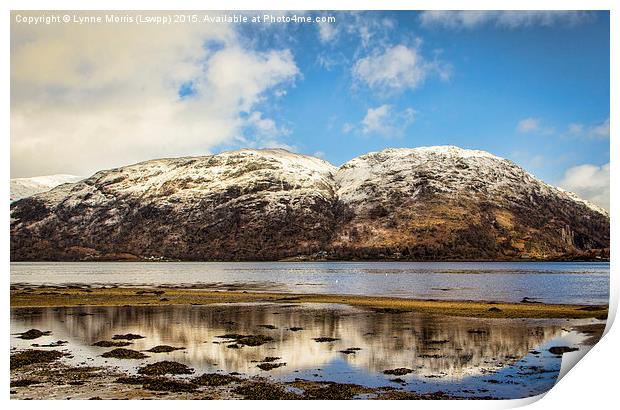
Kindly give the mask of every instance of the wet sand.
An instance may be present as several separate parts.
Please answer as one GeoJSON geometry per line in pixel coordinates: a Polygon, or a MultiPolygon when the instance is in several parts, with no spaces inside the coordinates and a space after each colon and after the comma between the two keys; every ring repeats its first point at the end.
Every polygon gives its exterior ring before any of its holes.
{"type": "Polygon", "coordinates": [[[564,318],[571,319],[592,318],[605,319],[608,311],[608,305],[576,305],[539,303],[534,300],[525,300],[521,303],[466,301],[424,300],[397,298],[342,295],[301,294],[266,292],[228,291],[193,288],[152,288],[116,287],[96,288],[75,286],[71,287],[15,287],[11,289],[10,301],[12,308],[31,307],[109,306],[200,305],[220,303],[239,303],[262,302],[291,304],[292,303],[310,303],[343,304],[351,306],[386,310],[409,311],[432,314],[486,318],[564,318]]]}

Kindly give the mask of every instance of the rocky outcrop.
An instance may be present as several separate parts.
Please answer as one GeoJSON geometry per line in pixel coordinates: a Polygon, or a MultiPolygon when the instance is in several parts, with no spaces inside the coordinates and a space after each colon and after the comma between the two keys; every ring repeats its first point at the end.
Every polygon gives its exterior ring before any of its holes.
{"type": "Polygon", "coordinates": [[[65,184],[49,191],[13,203],[11,207],[11,260],[173,259],[197,260],[362,259],[434,260],[606,258],[609,245],[609,216],[605,211],[570,194],[541,182],[511,162],[485,152],[449,147],[428,147],[412,149],[390,149],[358,157],[337,168],[320,159],[279,150],[239,150],[211,156],[155,160],[101,172],[74,184],[65,184]]]}

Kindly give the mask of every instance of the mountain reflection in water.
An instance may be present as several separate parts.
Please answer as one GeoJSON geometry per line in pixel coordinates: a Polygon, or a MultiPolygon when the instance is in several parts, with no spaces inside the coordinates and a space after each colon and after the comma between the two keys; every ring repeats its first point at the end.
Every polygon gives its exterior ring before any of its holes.
{"type": "MultiPolygon", "coordinates": [[[[62,359],[71,364],[112,365],[133,373],[138,365],[161,360],[174,360],[188,364],[199,372],[219,371],[268,376],[283,380],[299,378],[358,383],[373,386],[391,385],[394,376],[383,375],[383,370],[399,368],[413,369],[413,373],[402,377],[397,387],[418,391],[454,391],[461,394],[465,391],[473,395],[492,394],[503,397],[519,397],[542,392],[553,386],[561,360],[545,352],[534,354],[529,352],[551,342],[578,343],[577,334],[563,329],[558,320],[480,319],[426,315],[410,312],[378,312],[339,305],[305,304],[230,304],[224,305],[141,307],[101,307],[12,309],[10,330],[14,333],[34,328],[52,331],[52,335],[36,340],[39,344],[66,339],[73,358],[62,359]],[[161,344],[186,348],[170,353],[156,354],[148,353],[150,357],[139,361],[101,358],[101,354],[111,349],[91,346],[97,341],[111,340],[114,334],[138,333],[146,338],[135,340],[129,348],[142,351],[161,344]],[[270,336],[274,341],[256,347],[228,348],[230,341],[217,337],[229,333],[270,336]],[[266,357],[280,357],[278,361],[287,364],[268,372],[260,370],[256,364],[266,357]],[[332,342],[319,343],[313,339],[324,337],[339,339],[332,342]],[[528,376],[524,369],[545,370],[528,376]],[[346,354],[347,348],[360,348],[346,354]]],[[[32,342],[12,337],[12,347],[28,348],[32,342]]]]}

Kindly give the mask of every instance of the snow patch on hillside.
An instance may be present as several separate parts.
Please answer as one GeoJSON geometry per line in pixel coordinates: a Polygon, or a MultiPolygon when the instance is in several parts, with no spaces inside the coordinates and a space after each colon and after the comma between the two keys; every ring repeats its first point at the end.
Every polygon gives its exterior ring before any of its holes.
{"type": "MultiPolygon", "coordinates": [[[[288,152],[282,149],[244,149],[207,156],[151,160],[123,167],[99,172],[75,184],[61,186],[36,196],[53,208],[62,202],[65,206],[98,206],[106,204],[113,208],[115,201],[125,198],[132,198],[140,201],[166,204],[176,207],[207,199],[214,204],[220,201],[213,196],[236,197],[235,201],[249,199],[266,204],[268,210],[281,207],[284,199],[299,198],[295,206],[306,207],[318,198],[329,200],[339,200],[360,210],[388,200],[396,193],[399,198],[408,197],[415,201],[422,193],[430,191],[454,198],[486,198],[490,201],[504,200],[531,203],[533,197],[554,198],[577,202],[589,209],[608,216],[605,210],[561,189],[542,182],[512,162],[484,151],[464,149],[452,145],[414,148],[391,148],[354,158],[338,168],[320,158],[288,152]]],[[[36,192],[43,192],[58,184],[78,181],[80,177],[59,175],[39,178],[20,179],[39,184],[36,192]]],[[[11,197],[13,201],[13,188],[15,180],[11,180],[11,197]]],[[[22,187],[26,187],[26,181],[20,181],[22,187]]]]}
{"type": "Polygon", "coordinates": [[[62,184],[76,182],[82,179],[84,177],[66,174],[56,174],[54,175],[41,176],[26,178],[14,178],[10,180],[10,200],[11,202],[43,192],[49,191],[51,189],[62,184]]]}

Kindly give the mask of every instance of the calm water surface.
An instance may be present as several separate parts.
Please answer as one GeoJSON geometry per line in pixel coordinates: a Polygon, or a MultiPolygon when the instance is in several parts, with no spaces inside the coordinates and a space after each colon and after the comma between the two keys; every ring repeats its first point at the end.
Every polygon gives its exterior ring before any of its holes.
{"type": "Polygon", "coordinates": [[[244,378],[258,375],[284,381],[299,379],[355,383],[373,387],[390,385],[396,388],[423,393],[441,391],[455,395],[469,397],[519,398],[548,391],[556,381],[562,359],[548,352],[551,346],[571,346],[583,349],[582,343],[586,336],[572,329],[573,325],[598,321],[472,319],[425,315],[413,312],[397,313],[384,313],[337,305],[313,304],[284,305],[278,304],[236,304],[226,305],[139,307],[102,307],[11,309],[11,332],[15,333],[34,328],[52,331],[52,335],[33,340],[21,340],[12,335],[11,346],[17,349],[29,348],[33,342],[44,344],[58,340],[69,341],[62,349],[72,354],[60,360],[72,365],[112,366],[133,374],[140,365],[162,360],[174,360],[188,364],[198,375],[202,372],[240,372],[244,378]],[[143,350],[162,344],[186,348],[172,353],[149,354],[150,358],[138,360],[103,359],[100,354],[112,349],[91,346],[98,341],[111,339],[114,334],[136,333],[146,337],[133,342],[132,349],[143,350]],[[232,343],[219,337],[228,333],[259,334],[271,336],[274,340],[258,347],[227,348],[232,343]],[[259,369],[256,363],[266,357],[278,357],[277,362],[287,364],[268,372],[259,369]],[[412,369],[413,373],[400,377],[385,375],[382,371],[403,367],[412,369]],[[320,337],[337,338],[334,342],[320,343],[312,339],[320,337]],[[354,353],[343,353],[347,348],[357,348],[354,353]],[[291,331],[293,326],[304,330],[291,331]]]}
{"type": "Polygon", "coordinates": [[[349,294],[454,300],[470,300],[519,301],[526,297],[549,303],[607,304],[609,297],[609,263],[501,262],[441,263],[323,262],[301,263],[297,262],[199,263],[150,262],[60,263],[25,263],[11,263],[11,284],[46,285],[87,284],[92,286],[119,285],[143,285],[202,286],[210,288],[308,293],[349,294]]]}

